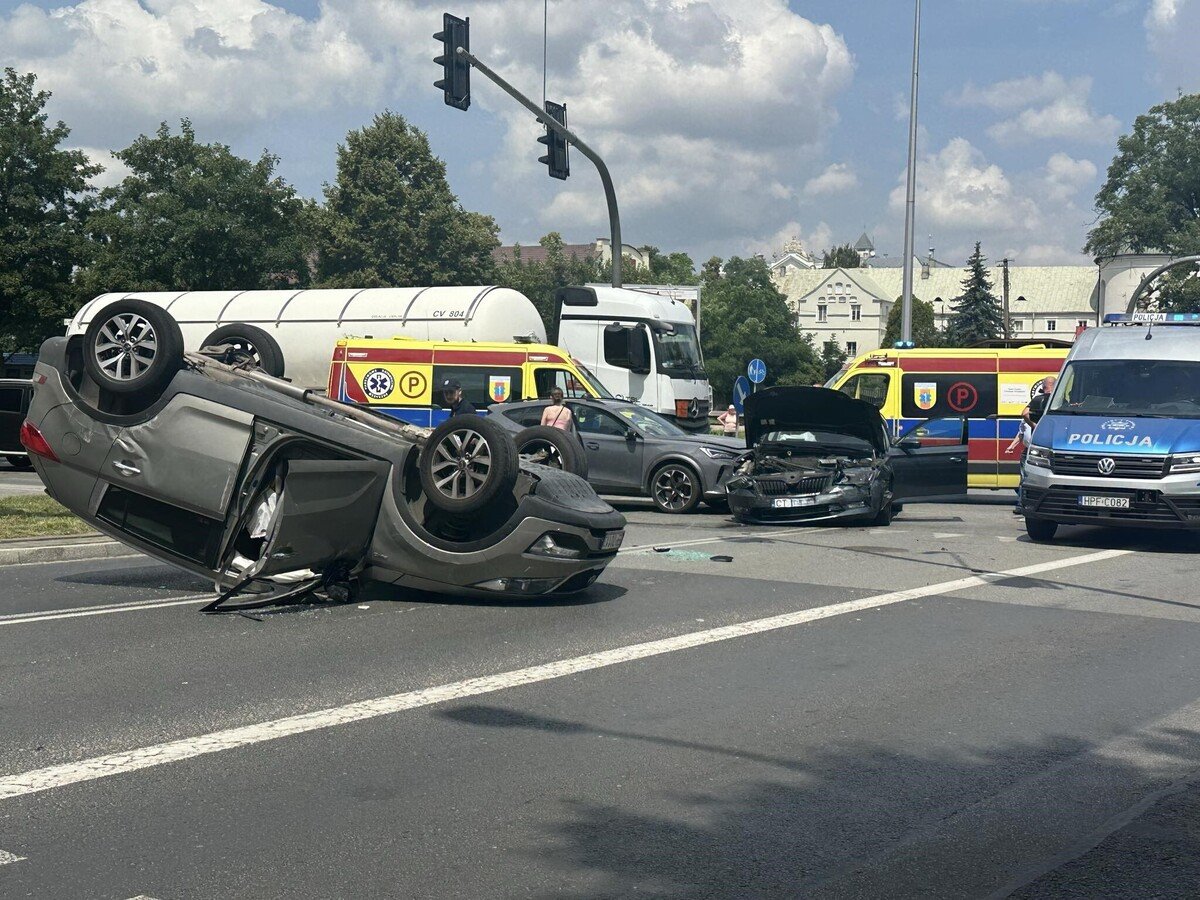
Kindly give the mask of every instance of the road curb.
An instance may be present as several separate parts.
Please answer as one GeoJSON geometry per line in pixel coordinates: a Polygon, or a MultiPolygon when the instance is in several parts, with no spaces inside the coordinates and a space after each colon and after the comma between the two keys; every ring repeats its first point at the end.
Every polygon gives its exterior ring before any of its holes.
{"type": "Polygon", "coordinates": [[[33,540],[18,542],[0,542],[0,566],[22,564],[88,560],[133,555],[137,552],[116,541],[85,536],[72,541],[69,537],[56,537],[57,543],[44,543],[33,540]]]}

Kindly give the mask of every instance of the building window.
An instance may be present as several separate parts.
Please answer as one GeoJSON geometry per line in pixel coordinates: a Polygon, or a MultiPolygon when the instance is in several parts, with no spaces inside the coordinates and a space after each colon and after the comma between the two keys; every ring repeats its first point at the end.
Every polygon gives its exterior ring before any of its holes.
{"type": "Polygon", "coordinates": [[[1011,322],[1011,331],[1014,333],[1020,332],[1023,328],[1023,320],[1017,319],[1012,319],[1011,322]]]}
{"type": "Polygon", "coordinates": [[[824,323],[828,321],[827,314],[828,307],[823,304],[819,304],[817,308],[817,323],[824,323]]]}
{"type": "Polygon", "coordinates": [[[1048,319],[1046,322],[1046,331],[1057,331],[1057,321],[1053,319],[1048,319]]]}
{"type": "Polygon", "coordinates": [[[851,305],[850,310],[850,320],[856,322],[861,321],[861,305],[851,305]]]}
{"type": "Polygon", "coordinates": [[[1078,319],[1077,322],[1077,328],[1086,328],[1090,326],[1090,320],[1086,319],[1078,319]]]}
{"type": "Polygon", "coordinates": [[[853,358],[857,356],[857,342],[853,341],[846,341],[846,351],[849,358],[853,358]]]}

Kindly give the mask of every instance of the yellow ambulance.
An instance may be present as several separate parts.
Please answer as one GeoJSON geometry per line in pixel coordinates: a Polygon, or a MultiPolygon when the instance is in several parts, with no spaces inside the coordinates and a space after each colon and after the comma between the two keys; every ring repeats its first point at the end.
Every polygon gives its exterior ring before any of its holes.
{"type": "Polygon", "coordinates": [[[1070,348],[1033,344],[1013,349],[990,348],[878,350],[858,356],[825,385],[877,406],[895,437],[929,418],[964,417],[968,424],[968,485],[977,488],[1017,487],[1019,480],[1021,449],[1006,450],[1018,433],[1021,413],[1047,376],[1057,375],[1070,348]]]}
{"type": "Polygon", "coordinates": [[[329,371],[327,395],[345,402],[363,405],[418,426],[434,427],[449,417],[449,411],[441,406],[437,385],[450,378],[460,381],[465,399],[482,412],[493,403],[546,398],[554,387],[560,388],[566,398],[606,398],[612,396],[588,369],[559,347],[544,344],[434,341],[398,337],[389,339],[350,338],[337,341],[329,371]]]}

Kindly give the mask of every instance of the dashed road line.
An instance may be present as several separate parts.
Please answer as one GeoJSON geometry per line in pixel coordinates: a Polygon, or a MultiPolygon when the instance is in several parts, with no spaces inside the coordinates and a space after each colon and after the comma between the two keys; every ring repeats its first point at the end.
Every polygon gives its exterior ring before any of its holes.
{"type": "Polygon", "coordinates": [[[6,865],[22,861],[26,858],[4,850],[0,849],[0,866],[6,865]]]}
{"type": "Polygon", "coordinates": [[[123,603],[0,615],[0,627],[66,619],[145,610],[184,605],[194,605],[212,600],[212,594],[167,598],[157,598],[123,603]]]}
{"type": "Polygon", "coordinates": [[[311,732],[373,719],[404,711],[482,695],[693,648],[805,624],[837,616],[1049,572],[1103,561],[1131,553],[1124,550],[1107,550],[998,572],[984,573],[945,582],[832,604],[607,650],[497,674],[482,676],[431,688],[394,694],[282,718],[0,777],[0,800],[27,796],[58,788],[311,732]]]}

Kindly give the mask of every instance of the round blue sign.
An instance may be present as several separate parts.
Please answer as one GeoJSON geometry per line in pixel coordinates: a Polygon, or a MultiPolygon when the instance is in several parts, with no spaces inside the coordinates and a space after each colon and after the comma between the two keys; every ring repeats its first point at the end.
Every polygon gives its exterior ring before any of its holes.
{"type": "Polygon", "coordinates": [[[751,386],[749,381],[746,376],[738,376],[735,380],[732,395],[732,403],[740,416],[744,411],[744,401],[751,391],[751,386]]]}
{"type": "Polygon", "coordinates": [[[759,384],[763,382],[767,373],[767,366],[763,360],[756,358],[749,363],[747,370],[748,379],[755,384],[759,384]]]}

